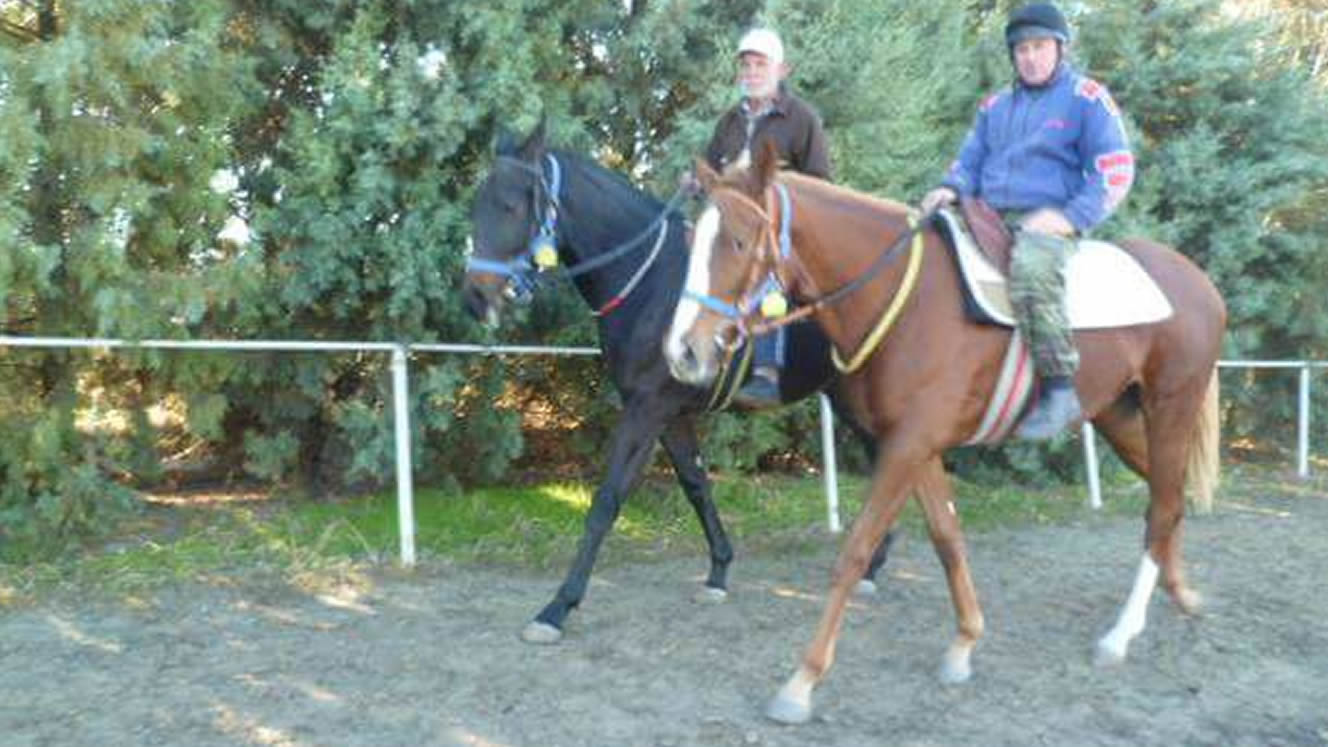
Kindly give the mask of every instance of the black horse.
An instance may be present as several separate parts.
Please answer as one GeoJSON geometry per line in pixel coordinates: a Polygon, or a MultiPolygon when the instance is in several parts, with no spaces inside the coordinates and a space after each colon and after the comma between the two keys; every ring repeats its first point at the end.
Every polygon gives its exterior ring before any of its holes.
{"type": "MultiPolygon", "coordinates": [[[[466,268],[465,301],[471,314],[494,325],[505,298],[529,296],[538,266],[561,265],[597,317],[601,351],[624,407],[613,432],[607,474],[595,492],[575,559],[554,598],[521,633],[524,641],[548,644],[559,640],[567,613],[581,602],[600,544],[618,516],[623,500],[636,483],[657,440],[664,446],[685,494],[699,517],[710,551],[710,572],[698,599],[721,600],[726,596],[727,570],[734,554],[710,494],[709,480],[700,460],[695,417],[726,403],[730,394],[687,386],[670,376],[661,345],[686,275],[688,227],[674,200],[667,204],[631,185],[624,177],[582,156],[545,147],[543,122],[519,145],[511,135],[500,136],[495,161],[471,208],[473,253],[466,268]]],[[[781,400],[786,403],[808,397],[835,381],[827,340],[813,323],[790,326],[787,358],[791,363],[781,377],[781,400]]],[[[893,536],[887,535],[870,562],[862,588],[870,591],[893,536]]],[[[868,437],[863,436],[870,455],[876,452],[868,437]]],[[[728,381],[729,392],[742,381],[728,381]]]]}

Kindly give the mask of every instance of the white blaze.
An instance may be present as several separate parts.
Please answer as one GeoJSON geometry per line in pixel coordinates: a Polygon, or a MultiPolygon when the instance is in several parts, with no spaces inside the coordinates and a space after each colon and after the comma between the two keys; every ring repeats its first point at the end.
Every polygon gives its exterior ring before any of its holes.
{"type": "MultiPolygon", "coordinates": [[[[695,227],[687,274],[684,285],[685,291],[701,296],[709,295],[709,270],[712,248],[719,231],[720,215],[716,206],[706,206],[695,227]]],[[[676,360],[682,358],[684,349],[682,337],[696,321],[701,310],[701,304],[684,294],[680,299],[665,344],[666,356],[676,360]]]]}

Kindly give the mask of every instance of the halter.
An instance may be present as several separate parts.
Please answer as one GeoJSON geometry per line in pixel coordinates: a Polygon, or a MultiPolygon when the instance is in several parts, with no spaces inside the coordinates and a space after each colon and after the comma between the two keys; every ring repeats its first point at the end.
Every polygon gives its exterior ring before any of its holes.
{"type": "Polygon", "coordinates": [[[536,255],[546,249],[556,251],[556,232],[562,176],[560,164],[551,153],[545,153],[545,159],[549,166],[549,175],[547,180],[543,169],[510,156],[498,157],[534,174],[539,188],[548,198],[541,201],[537,195],[534,199],[537,213],[540,217],[537,231],[523,252],[506,261],[501,261],[471,256],[467,258],[466,271],[485,272],[507,278],[512,285],[518,298],[529,298],[535,287],[534,273],[540,268],[536,261],[536,255]]]}
{"type": "Polygon", "coordinates": [[[659,213],[644,229],[627,241],[602,254],[565,268],[556,266],[556,253],[552,262],[542,260],[544,251],[557,252],[557,219],[561,206],[560,197],[562,174],[560,163],[552,153],[545,153],[549,176],[546,180],[544,170],[511,156],[499,156],[499,160],[505,160],[533,174],[541,191],[548,197],[541,203],[536,196],[539,227],[525,251],[506,261],[471,257],[467,259],[466,270],[485,272],[508,278],[521,298],[528,298],[536,284],[536,275],[556,269],[561,277],[571,279],[598,269],[624,256],[642,244],[653,232],[657,232],[651,253],[619,292],[601,307],[591,312],[596,316],[605,316],[624,302],[626,298],[639,284],[659,256],[669,228],[668,218],[676,209],[685,195],[685,190],[678,188],[659,213]]]}
{"type": "Polygon", "coordinates": [[[771,215],[774,199],[770,191],[766,192],[767,204],[764,208],[746,195],[734,190],[728,190],[738,203],[756,213],[765,229],[763,239],[757,248],[759,254],[758,261],[754,263],[746,287],[753,289],[741,295],[736,303],[730,303],[712,295],[698,293],[685,289],[682,296],[737,323],[740,335],[739,340],[751,333],[745,326],[746,317],[761,306],[763,299],[771,293],[784,291],[774,271],[762,275],[760,268],[768,253],[778,252],[772,264],[777,265],[780,260],[787,260],[791,254],[791,238],[792,204],[785,186],[776,182],[771,189],[779,202],[779,214],[778,229],[771,215]]]}
{"type": "Polygon", "coordinates": [[[743,293],[734,305],[714,297],[685,291],[685,296],[735,323],[740,333],[734,348],[747,336],[764,334],[797,321],[841,300],[859,289],[891,262],[904,246],[909,245],[909,263],[899,287],[884,312],[852,356],[846,361],[835,347],[831,351],[832,362],[840,372],[851,373],[862,366],[890,329],[916,285],[924,245],[920,230],[931,218],[931,214],[915,217],[911,211],[908,216],[909,229],[901,233],[887,250],[878,256],[862,274],[832,292],[807,301],[792,312],[748,326],[745,319],[761,304],[755,299],[769,293],[772,284],[778,289],[777,269],[780,263],[789,260],[791,255],[790,231],[792,208],[785,185],[776,181],[766,193],[767,206],[773,206],[771,190],[778,194],[781,208],[779,228],[779,251],[773,260],[774,268],[762,280],[760,267],[767,254],[774,254],[775,224],[768,209],[764,209],[749,197],[735,190],[726,189],[761,217],[766,227],[764,240],[758,250],[762,254],[753,265],[746,287],[753,289],[743,293]]]}

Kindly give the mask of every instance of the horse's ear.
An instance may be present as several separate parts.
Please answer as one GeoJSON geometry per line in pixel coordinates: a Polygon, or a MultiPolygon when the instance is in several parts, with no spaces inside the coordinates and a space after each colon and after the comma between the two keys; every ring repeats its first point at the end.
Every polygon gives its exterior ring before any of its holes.
{"type": "Polygon", "coordinates": [[[546,117],[542,114],[540,119],[534,130],[529,134],[521,147],[521,155],[527,160],[535,160],[545,150],[546,124],[546,117]]]}
{"type": "Polygon", "coordinates": [[[763,193],[773,180],[779,166],[779,156],[774,140],[768,137],[763,139],[752,171],[756,181],[756,194],[763,193]]]}
{"type": "Polygon", "coordinates": [[[703,192],[710,192],[712,188],[719,180],[720,176],[709,164],[704,158],[696,158],[695,163],[694,172],[697,180],[703,192]]]}

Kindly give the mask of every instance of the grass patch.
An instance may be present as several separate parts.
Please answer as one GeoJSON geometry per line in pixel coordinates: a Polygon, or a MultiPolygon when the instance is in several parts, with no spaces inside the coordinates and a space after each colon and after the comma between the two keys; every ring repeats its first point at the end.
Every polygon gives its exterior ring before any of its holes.
{"type": "MultiPolygon", "coordinates": [[[[114,531],[109,541],[53,561],[26,565],[0,565],[0,607],[21,604],[52,591],[101,591],[123,596],[182,581],[233,583],[267,579],[306,587],[341,583],[370,569],[392,568],[399,553],[395,494],[386,493],[352,499],[318,502],[271,498],[200,505],[152,505],[114,531]]],[[[422,565],[486,564],[561,575],[574,555],[595,486],[589,484],[561,482],[518,488],[491,488],[456,494],[427,489],[416,492],[417,553],[422,565]]],[[[828,534],[822,481],[812,477],[721,475],[714,479],[714,495],[729,536],[740,554],[801,552],[839,541],[828,534]]],[[[1086,486],[1071,485],[1048,489],[956,482],[956,503],[964,529],[972,533],[1027,526],[1102,521],[1123,515],[1141,516],[1148,496],[1143,481],[1124,474],[1104,488],[1104,509],[1099,513],[1088,509],[1086,486]]],[[[694,512],[672,480],[653,476],[630,497],[600,552],[599,567],[644,562],[664,557],[703,556],[706,548],[694,512]]],[[[1284,473],[1229,470],[1223,492],[1235,495],[1287,490],[1284,473]]],[[[865,478],[840,474],[841,518],[849,526],[867,487],[865,478]]],[[[911,537],[926,538],[921,508],[910,501],[899,524],[911,537]]],[[[1298,489],[1321,490],[1323,485],[1299,485],[1298,489]]]]}

